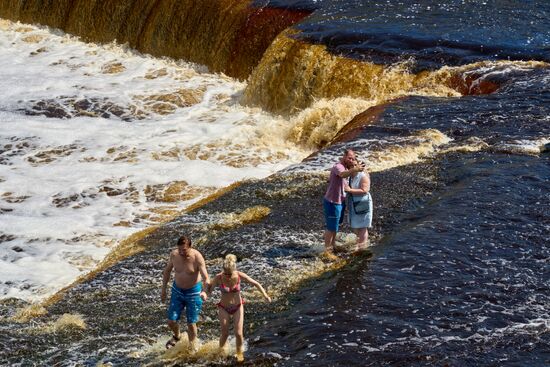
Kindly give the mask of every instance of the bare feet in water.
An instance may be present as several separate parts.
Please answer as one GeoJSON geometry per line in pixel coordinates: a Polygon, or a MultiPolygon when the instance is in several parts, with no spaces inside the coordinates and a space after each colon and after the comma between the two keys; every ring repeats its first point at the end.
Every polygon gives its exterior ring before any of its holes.
{"type": "Polygon", "coordinates": [[[235,355],[236,358],[238,363],[240,363],[244,362],[244,356],[243,352],[237,352],[235,355]]]}

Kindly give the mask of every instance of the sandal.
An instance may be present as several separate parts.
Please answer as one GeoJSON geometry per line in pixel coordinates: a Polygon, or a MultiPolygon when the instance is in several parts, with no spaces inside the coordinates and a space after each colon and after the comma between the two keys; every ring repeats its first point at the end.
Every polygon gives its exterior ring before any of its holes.
{"type": "Polygon", "coordinates": [[[175,346],[180,339],[181,338],[176,338],[174,334],[171,339],[167,341],[166,346],[165,344],[167,350],[175,346]]]}

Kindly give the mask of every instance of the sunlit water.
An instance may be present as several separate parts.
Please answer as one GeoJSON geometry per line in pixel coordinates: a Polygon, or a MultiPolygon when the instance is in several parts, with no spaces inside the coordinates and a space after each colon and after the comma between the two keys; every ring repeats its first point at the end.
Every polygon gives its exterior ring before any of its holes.
{"type": "MultiPolygon", "coordinates": [[[[388,64],[401,60],[412,59],[418,69],[436,69],[444,65],[461,65],[483,60],[529,60],[550,61],[549,43],[550,35],[550,5],[545,0],[536,0],[519,3],[511,0],[466,1],[462,0],[439,1],[435,0],[374,1],[358,0],[268,0],[271,5],[315,8],[315,12],[296,27],[303,32],[300,36],[312,42],[326,45],[331,51],[356,58],[388,64]]],[[[256,0],[259,5],[266,0],[256,0]]]]}
{"type": "MultiPolygon", "coordinates": [[[[281,173],[297,173],[296,182],[272,191],[255,190],[254,206],[273,200],[272,214],[264,222],[226,234],[200,249],[211,259],[219,258],[226,247],[245,256],[239,268],[260,278],[286,307],[277,313],[265,312],[246,316],[266,322],[247,336],[249,356],[281,365],[457,365],[546,366],[549,360],[549,203],[550,82],[548,65],[529,65],[530,60],[548,61],[548,4],[538,0],[521,6],[511,1],[378,2],[350,1],[268,1],[277,4],[303,3],[320,9],[298,26],[311,42],[326,44],[333,52],[385,63],[408,60],[419,69],[468,64],[478,60],[491,60],[472,71],[500,86],[493,95],[456,98],[411,97],[384,106],[373,126],[363,126],[351,142],[335,144],[299,163],[308,153],[284,143],[288,123],[237,104],[244,85],[224,77],[205,74],[199,67],[144,57],[114,46],[98,47],[31,27],[2,23],[2,68],[0,186],[3,297],[40,298],[67,283],[101,259],[118,240],[139,229],[169,217],[202,196],[243,177],[261,177],[287,166],[281,173]],[[323,272],[315,255],[322,249],[323,220],[319,203],[324,183],[320,174],[337,161],[343,147],[352,147],[367,161],[372,178],[376,222],[371,234],[373,257],[353,260],[344,267],[305,284],[290,297],[285,294],[294,283],[284,281],[323,272]],[[401,194],[410,198],[404,207],[391,205],[401,194]],[[429,160],[421,169],[410,164],[429,160]]],[[[28,341],[26,330],[5,332],[10,341],[6,350],[16,359],[18,347],[28,342],[43,349],[32,359],[96,364],[103,360],[142,363],[128,358],[160,354],[168,332],[162,325],[164,308],[158,302],[158,271],[164,264],[165,248],[138,258],[133,258],[76,287],[51,313],[80,312],[86,316],[91,327],[89,339],[64,343],[72,348],[57,350],[49,336],[28,341]],[[126,311],[104,300],[91,307],[86,301],[108,289],[106,297],[142,311],[130,322],[112,321],[126,311]]],[[[211,203],[214,216],[197,211],[172,223],[213,224],[221,212],[253,204],[235,191],[229,200],[211,203]]],[[[205,307],[211,323],[201,326],[207,346],[216,346],[215,305],[205,307]]],[[[354,110],[358,113],[373,105],[366,101],[354,110]]],[[[196,363],[185,354],[180,363],[196,363]]],[[[248,311],[259,306],[250,301],[248,311]]]]}
{"type": "Polygon", "coordinates": [[[261,178],[301,159],[307,152],[284,142],[285,123],[258,110],[246,109],[236,103],[245,85],[222,75],[213,75],[194,65],[140,55],[118,46],[85,44],[70,36],[31,26],[2,21],[0,31],[0,122],[0,242],[0,298],[15,297],[31,300],[40,299],[72,281],[80,274],[92,268],[123,238],[139,229],[162,221],[215,190],[245,178],[261,178]]]}

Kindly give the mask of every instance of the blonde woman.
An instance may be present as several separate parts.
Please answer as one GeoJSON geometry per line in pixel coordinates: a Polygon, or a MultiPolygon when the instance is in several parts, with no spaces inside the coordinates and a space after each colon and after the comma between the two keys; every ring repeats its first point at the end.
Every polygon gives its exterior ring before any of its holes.
{"type": "Polygon", "coordinates": [[[271,299],[262,286],[262,285],[244,273],[237,270],[236,262],[237,260],[236,256],[232,254],[228,254],[225,258],[223,264],[223,271],[215,276],[209,287],[208,294],[216,287],[219,287],[221,294],[221,301],[217,304],[218,312],[221,328],[221,333],[219,343],[220,349],[225,348],[229,333],[229,326],[231,317],[233,317],[233,323],[235,332],[236,344],[236,357],[239,362],[244,361],[243,346],[244,301],[241,295],[241,281],[254,285],[262,294],[267,301],[271,303],[271,299]]]}

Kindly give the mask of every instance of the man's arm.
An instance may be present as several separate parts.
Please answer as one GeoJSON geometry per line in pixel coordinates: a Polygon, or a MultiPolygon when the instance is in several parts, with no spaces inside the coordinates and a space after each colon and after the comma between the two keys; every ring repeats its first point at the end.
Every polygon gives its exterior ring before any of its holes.
{"type": "Polygon", "coordinates": [[[216,286],[218,286],[219,282],[218,281],[219,277],[217,276],[215,276],[210,283],[207,288],[207,292],[206,292],[209,297],[211,293],[216,286]]]}
{"type": "Polygon", "coordinates": [[[342,178],[347,178],[353,174],[353,173],[357,173],[362,171],[365,167],[364,164],[362,165],[357,165],[347,170],[345,170],[338,172],[338,176],[342,178]]]}
{"type": "Polygon", "coordinates": [[[164,303],[166,300],[166,287],[169,280],[173,268],[172,253],[171,251],[168,262],[163,271],[162,289],[161,294],[161,301],[164,303]]]}
{"type": "MultiPolygon", "coordinates": [[[[210,281],[208,273],[206,267],[205,261],[202,255],[197,250],[197,258],[199,265],[199,271],[203,279],[203,281],[206,290],[209,290],[210,286],[210,281]]],[[[201,298],[202,296],[204,300],[206,300],[208,296],[206,291],[204,289],[201,293],[201,298]]]]}

